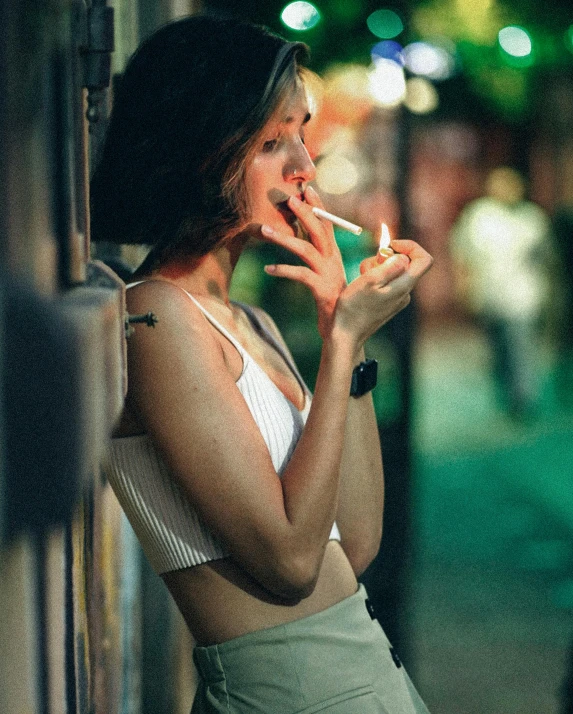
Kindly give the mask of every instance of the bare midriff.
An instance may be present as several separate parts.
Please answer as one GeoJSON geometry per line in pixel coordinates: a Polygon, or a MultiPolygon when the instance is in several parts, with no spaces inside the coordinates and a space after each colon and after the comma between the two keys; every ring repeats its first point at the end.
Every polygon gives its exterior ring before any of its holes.
{"type": "Polygon", "coordinates": [[[186,622],[196,643],[203,646],[221,643],[252,632],[287,623],[318,613],[354,594],[358,587],[357,581],[346,555],[337,541],[330,541],[326,546],[324,558],[316,585],[311,595],[298,601],[286,601],[274,596],[263,588],[230,559],[217,560],[191,568],[162,574],[163,578],[186,622]]]}

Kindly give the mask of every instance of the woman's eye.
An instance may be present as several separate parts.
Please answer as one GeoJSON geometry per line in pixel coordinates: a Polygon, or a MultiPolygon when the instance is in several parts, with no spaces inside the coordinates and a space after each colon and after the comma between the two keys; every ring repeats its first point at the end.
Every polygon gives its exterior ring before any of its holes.
{"type": "Polygon", "coordinates": [[[276,138],[271,140],[264,142],[263,147],[263,151],[266,152],[270,152],[275,148],[278,143],[278,139],[276,138]]]}

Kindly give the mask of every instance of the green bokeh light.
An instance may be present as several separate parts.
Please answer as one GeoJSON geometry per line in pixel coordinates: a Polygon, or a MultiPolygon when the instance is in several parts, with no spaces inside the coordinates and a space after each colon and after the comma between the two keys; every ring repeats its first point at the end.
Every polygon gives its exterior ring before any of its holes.
{"type": "Polygon", "coordinates": [[[316,7],[309,2],[297,1],[289,4],[284,8],[281,14],[281,19],[284,24],[291,29],[301,31],[305,31],[311,29],[317,25],[321,18],[320,13],[316,7]]]}
{"type": "Polygon", "coordinates": [[[395,37],[401,33],[404,28],[402,20],[394,11],[387,9],[378,9],[367,17],[367,26],[374,35],[382,39],[390,39],[395,37]]]}

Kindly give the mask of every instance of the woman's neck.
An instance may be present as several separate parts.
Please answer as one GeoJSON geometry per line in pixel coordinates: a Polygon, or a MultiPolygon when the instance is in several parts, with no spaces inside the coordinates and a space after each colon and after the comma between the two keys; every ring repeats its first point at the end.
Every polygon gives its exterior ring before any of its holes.
{"type": "Polygon", "coordinates": [[[244,240],[238,246],[236,240],[230,243],[215,249],[204,256],[181,258],[173,260],[152,273],[152,278],[165,280],[176,284],[194,295],[202,295],[229,306],[229,290],[234,269],[244,245],[244,240]]]}

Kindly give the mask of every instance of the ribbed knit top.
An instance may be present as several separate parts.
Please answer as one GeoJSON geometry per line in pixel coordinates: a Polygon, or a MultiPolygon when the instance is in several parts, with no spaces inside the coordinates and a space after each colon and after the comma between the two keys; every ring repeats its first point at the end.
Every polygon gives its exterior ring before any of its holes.
{"type": "MultiPolygon", "coordinates": [[[[112,439],[106,466],[106,474],[154,570],[159,573],[186,568],[230,555],[197,515],[181,488],[170,474],[164,461],[147,434],[112,439]]],[[[283,357],[300,383],[306,395],[305,406],[301,412],[285,397],[264,371],[233,336],[190,294],[186,293],[202,312],[210,323],[232,343],[242,357],[243,367],[236,384],[262,434],[278,477],[282,474],[300,437],[310,408],[311,396],[295,366],[280,344],[247,306],[241,305],[255,328],[283,357]]],[[[338,528],[334,523],[329,539],[340,540],[338,528]]]]}

